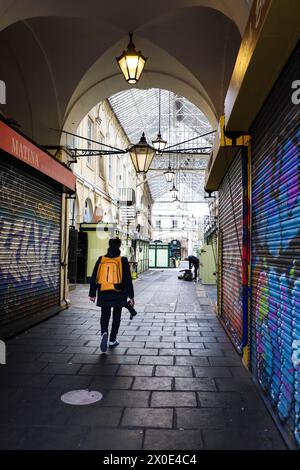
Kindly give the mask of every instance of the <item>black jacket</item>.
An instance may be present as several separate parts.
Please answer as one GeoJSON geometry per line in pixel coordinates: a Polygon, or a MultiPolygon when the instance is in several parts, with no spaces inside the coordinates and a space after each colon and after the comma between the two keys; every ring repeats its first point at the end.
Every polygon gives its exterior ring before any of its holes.
{"type": "Polygon", "coordinates": [[[199,259],[197,257],[193,256],[188,256],[189,266],[189,268],[190,270],[193,265],[195,268],[199,268],[199,259]]]}
{"type": "MultiPolygon", "coordinates": [[[[98,285],[96,280],[99,266],[101,260],[101,256],[96,262],[90,282],[90,286],[89,297],[96,297],[97,293],[97,305],[100,307],[125,307],[127,303],[127,298],[134,298],[134,292],[131,275],[129,263],[127,257],[122,257],[122,270],[123,274],[122,279],[122,288],[120,292],[112,291],[105,291],[101,292],[98,285]]],[[[112,258],[120,256],[120,249],[110,248],[109,247],[108,252],[105,256],[112,258]]]]}

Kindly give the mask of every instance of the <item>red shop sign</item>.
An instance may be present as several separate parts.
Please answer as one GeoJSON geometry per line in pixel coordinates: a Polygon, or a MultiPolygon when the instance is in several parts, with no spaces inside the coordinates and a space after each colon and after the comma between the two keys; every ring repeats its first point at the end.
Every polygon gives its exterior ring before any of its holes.
{"type": "Polygon", "coordinates": [[[0,148],[24,163],[34,168],[45,175],[64,186],[68,189],[75,192],[76,184],[76,179],[73,173],[58,161],[53,158],[45,152],[22,136],[4,123],[0,121],[0,148]]]}

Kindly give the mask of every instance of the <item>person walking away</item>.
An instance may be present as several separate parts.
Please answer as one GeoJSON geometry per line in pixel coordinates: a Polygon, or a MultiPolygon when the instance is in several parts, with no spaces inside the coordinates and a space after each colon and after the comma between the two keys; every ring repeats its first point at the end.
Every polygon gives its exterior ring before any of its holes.
{"type": "Polygon", "coordinates": [[[187,256],[189,257],[185,258],[185,261],[189,261],[189,269],[193,269],[191,268],[194,267],[194,278],[195,282],[197,280],[197,276],[199,267],[199,259],[197,257],[193,256],[187,256]]]}
{"type": "Polygon", "coordinates": [[[107,255],[99,257],[95,265],[90,282],[90,287],[89,296],[91,301],[95,302],[97,293],[97,306],[101,307],[101,317],[100,321],[101,329],[101,337],[100,348],[102,352],[106,352],[108,347],[113,348],[119,345],[117,337],[121,319],[122,308],[129,303],[133,308],[134,304],[134,292],[129,263],[127,257],[121,257],[120,247],[121,243],[121,239],[110,239],[107,255]],[[113,309],[113,318],[109,341],[108,344],[108,331],[112,307],[113,309]]]}

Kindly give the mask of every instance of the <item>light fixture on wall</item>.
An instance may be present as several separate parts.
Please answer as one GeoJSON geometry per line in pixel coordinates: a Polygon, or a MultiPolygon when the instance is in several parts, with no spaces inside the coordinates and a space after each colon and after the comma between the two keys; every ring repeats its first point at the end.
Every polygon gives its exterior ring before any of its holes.
{"type": "Polygon", "coordinates": [[[159,155],[165,148],[167,143],[167,141],[162,138],[161,133],[160,125],[161,117],[161,91],[159,88],[159,127],[158,134],[156,139],[152,141],[153,146],[159,155]]]}
{"type": "Polygon", "coordinates": [[[130,40],[126,50],[123,51],[122,55],[116,58],[118,64],[126,80],[130,84],[136,84],[140,77],[147,59],[147,58],[142,55],[141,51],[137,52],[134,44],[132,40],[133,33],[129,33],[130,40]]]}
{"type": "Polygon", "coordinates": [[[137,144],[132,145],[129,149],[130,154],[133,165],[137,173],[146,173],[149,169],[155,154],[155,149],[147,143],[144,132],[140,140],[137,144]]]}

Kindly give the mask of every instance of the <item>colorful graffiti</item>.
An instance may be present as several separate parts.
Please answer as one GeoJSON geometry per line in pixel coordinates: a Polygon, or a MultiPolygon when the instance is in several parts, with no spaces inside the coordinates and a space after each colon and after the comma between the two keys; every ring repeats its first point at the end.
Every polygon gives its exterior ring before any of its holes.
{"type": "Polygon", "coordinates": [[[292,433],[300,446],[300,282],[299,277],[300,269],[300,130],[299,117],[290,119],[282,133],[274,140],[273,144],[256,156],[254,147],[253,158],[253,198],[252,202],[253,218],[252,249],[252,274],[253,338],[252,367],[256,372],[260,385],[267,394],[288,432],[292,433]]]}
{"type": "Polygon", "coordinates": [[[22,316],[27,309],[33,312],[40,306],[54,301],[58,302],[59,290],[60,236],[60,196],[57,197],[56,193],[41,183],[19,173],[2,163],[3,167],[0,172],[0,254],[2,254],[0,261],[0,307],[3,314],[3,321],[18,315],[22,316]]]}

